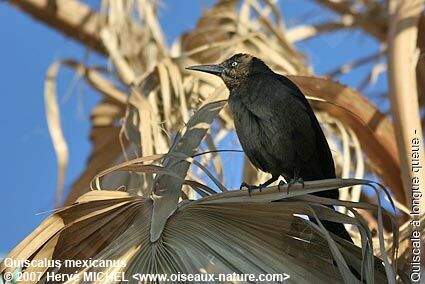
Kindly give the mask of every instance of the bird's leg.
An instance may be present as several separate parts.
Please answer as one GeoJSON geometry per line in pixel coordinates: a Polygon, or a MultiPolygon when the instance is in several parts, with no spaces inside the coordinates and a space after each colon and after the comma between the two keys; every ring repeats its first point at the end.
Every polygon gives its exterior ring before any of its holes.
{"type": "Polygon", "coordinates": [[[301,187],[304,188],[304,182],[302,178],[297,175],[299,175],[299,171],[298,170],[294,170],[294,176],[288,183],[287,194],[289,194],[289,190],[291,186],[297,183],[299,183],[303,186],[301,187]]]}
{"type": "Polygon", "coordinates": [[[260,193],[262,189],[267,187],[269,185],[277,180],[279,176],[278,175],[276,176],[277,175],[272,175],[272,177],[264,183],[259,185],[259,187],[260,193]]]}
{"type": "Polygon", "coordinates": [[[245,186],[248,190],[249,196],[251,196],[251,194],[252,190],[257,189],[259,189],[261,193],[261,190],[277,180],[279,176],[273,175],[272,176],[272,177],[264,183],[257,186],[254,185],[250,185],[244,182],[243,181],[240,187],[240,190],[242,190],[245,186]]]}
{"type": "MultiPolygon", "coordinates": [[[[298,183],[299,183],[303,186],[301,187],[304,188],[304,182],[302,178],[300,177],[298,177],[299,172],[296,170],[294,170],[294,177],[292,179],[291,178],[287,184],[288,185],[287,190],[287,194],[289,194],[290,187],[295,184],[298,183]]],[[[278,185],[278,189],[280,192],[280,186],[281,186],[287,183],[284,183],[286,182],[280,181],[278,185]]]]}
{"type": "Polygon", "coordinates": [[[278,185],[278,191],[281,191],[280,186],[281,188],[281,186],[286,184],[287,183],[281,180],[278,185]]]}
{"type": "Polygon", "coordinates": [[[245,187],[247,188],[249,196],[251,196],[251,194],[252,190],[257,189],[259,189],[261,185],[260,186],[250,185],[244,182],[242,182],[242,184],[240,186],[240,190],[241,190],[245,187]]]}

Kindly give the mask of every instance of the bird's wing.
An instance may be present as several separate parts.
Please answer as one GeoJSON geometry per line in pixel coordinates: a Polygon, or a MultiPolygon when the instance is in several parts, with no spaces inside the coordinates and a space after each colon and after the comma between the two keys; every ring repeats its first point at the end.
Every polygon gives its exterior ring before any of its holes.
{"type": "Polygon", "coordinates": [[[321,161],[323,178],[336,178],[335,167],[331,152],[325,136],[317,119],[311,106],[306,98],[296,84],[286,77],[278,74],[274,74],[277,75],[280,82],[284,85],[288,86],[292,91],[291,93],[304,105],[306,106],[307,112],[313,124],[313,126],[316,130],[317,138],[316,145],[318,152],[318,156],[321,161]]]}
{"type": "Polygon", "coordinates": [[[316,149],[316,127],[310,116],[311,109],[307,102],[300,99],[296,93],[298,89],[292,87],[282,83],[277,74],[258,74],[254,78],[247,86],[247,90],[251,95],[244,97],[245,105],[258,119],[262,126],[264,134],[269,142],[263,145],[266,152],[275,156],[276,154],[285,153],[281,158],[283,163],[306,163],[310,158],[316,149]]]}

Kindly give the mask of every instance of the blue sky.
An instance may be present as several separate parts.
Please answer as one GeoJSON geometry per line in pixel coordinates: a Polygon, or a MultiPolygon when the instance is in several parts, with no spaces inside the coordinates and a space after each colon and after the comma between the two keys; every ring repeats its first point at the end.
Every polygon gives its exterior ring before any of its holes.
{"type": "MultiPolygon", "coordinates": [[[[0,59],[0,90],[4,106],[0,114],[3,125],[3,134],[0,143],[2,162],[0,166],[2,185],[2,200],[0,208],[0,226],[2,233],[0,239],[0,254],[7,252],[15,246],[41,222],[48,214],[36,214],[51,209],[53,204],[56,184],[56,160],[46,123],[43,96],[43,87],[45,74],[50,64],[57,60],[68,58],[83,60],[87,54],[86,49],[72,40],[34,20],[1,0],[0,5],[0,59]]],[[[63,68],[58,79],[58,93],[61,110],[62,125],[70,150],[70,159],[66,182],[68,188],[83,170],[91,147],[88,139],[90,110],[99,99],[99,95],[90,89],[83,81],[73,84],[75,77],[73,72],[63,68]]],[[[326,36],[300,43],[296,46],[307,55],[317,74],[325,74],[349,59],[353,59],[374,53],[379,48],[374,40],[363,36],[360,32],[348,31],[326,36]]],[[[203,8],[207,7],[216,1],[186,1],[170,0],[164,1],[159,13],[162,26],[169,44],[183,31],[192,29],[203,8]]],[[[329,17],[330,13],[322,10],[307,0],[282,0],[280,6],[288,27],[304,22],[317,22],[329,17]]],[[[349,75],[338,78],[344,83],[356,87],[362,80],[366,70],[371,66],[366,66],[349,75]]],[[[376,86],[365,90],[368,95],[378,94],[385,91],[386,77],[381,75],[376,86]]],[[[104,64],[106,60],[90,52],[89,62],[93,64],[104,64]]],[[[91,1],[95,7],[98,1],[91,1]]]]}

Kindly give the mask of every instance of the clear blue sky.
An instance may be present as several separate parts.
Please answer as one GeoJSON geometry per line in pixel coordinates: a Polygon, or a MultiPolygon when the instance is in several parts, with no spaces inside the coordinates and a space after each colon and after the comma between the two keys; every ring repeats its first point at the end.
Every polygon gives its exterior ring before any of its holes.
{"type": "MultiPolygon", "coordinates": [[[[86,50],[76,42],[34,20],[8,4],[0,0],[0,90],[3,106],[0,115],[3,122],[3,135],[0,141],[1,161],[0,171],[2,183],[1,187],[0,226],[2,233],[0,237],[0,253],[6,253],[16,245],[40,223],[47,215],[35,215],[52,208],[57,178],[56,160],[46,124],[43,96],[43,87],[46,70],[50,64],[56,60],[70,58],[81,60],[86,56],[86,50]]],[[[88,140],[90,111],[100,97],[81,81],[73,87],[74,74],[70,70],[62,69],[58,82],[58,90],[63,128],[70,150],[70,159],[66,182],[68,188],[84,168],[90,149],[90,144],[88,140]]],[[[351,31],[334,34],[298,44],[297,47],[307,55],[317,74],[325,74],[349,59],[354,59],[378,51],[378,45],[371,39],[362,37],[360,33],[351,31]]],[[[182,31],[192,29],[203,7],[209,6],[216,1],[185,1],[169,0],[163,2],[160,12],[160,17],[168,42],[171,43],[182,31]]],[[[309,22],[316,22],[328,17],[331,13],[325,12],[307,0],[282,0],[280,6],[289,27],[302,22],[307,18],[309,22]]],[[[367,66],[350,75],[341,77],[341,82],[357,87],[367,66]]],[[[376,86],[366,90],[366,94],[375,94],[385,91],[386,77],[381,75],[376,86]]],[[[90,63],[105,63],[104,59],[91,53],[90,63]]]]}

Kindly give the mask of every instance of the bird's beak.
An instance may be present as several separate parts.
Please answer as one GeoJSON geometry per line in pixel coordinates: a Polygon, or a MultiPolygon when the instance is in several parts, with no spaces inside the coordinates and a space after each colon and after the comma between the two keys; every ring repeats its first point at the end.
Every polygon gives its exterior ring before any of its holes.
{"type": "Polygon", "coordinates": [[[208,73],[220,76],[223,71],[224,71],[224,67],[223,67],[219,65],[198,65],[196,66],[191,66],[186,68],[186,69],[191,70],[199,71],[208,73]]]}

